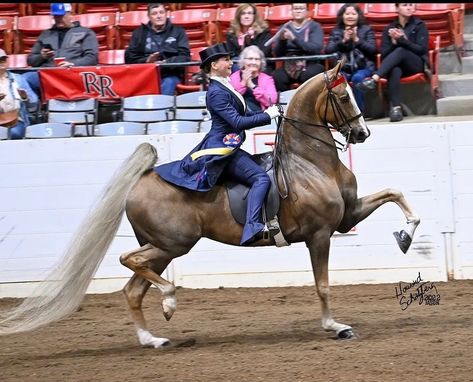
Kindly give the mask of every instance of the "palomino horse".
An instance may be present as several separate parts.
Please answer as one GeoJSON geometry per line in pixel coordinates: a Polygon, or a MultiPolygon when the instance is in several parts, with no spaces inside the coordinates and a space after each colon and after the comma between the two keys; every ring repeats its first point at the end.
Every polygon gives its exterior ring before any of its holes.
{"type": "MultiPolygon", "coordinates": [[[[64,317],[77,309],[96,270],[112,241],[125,211],[141,247],[120,257],[121,263],[135,272],[123,290],[135,324],[140,343],[144,346],[162,347],[170,341],[165,338],[155,337],[148,331],[142,309],[142,301],[152,283],[163,293],[162,305],[165,318],[169,321],[176,309],[175,286],[160,276],[172,260],[187,253],[203,237],[238,246],[243,228],[232,216],[225,187],[219,184],[208,192],[202,193],[179,188],[162,180],[152,169],[157,159],[157,152],[151,144],[145,143],[139,146],[112,179],[98,203],[81,225],[62,263],[46,280],[40,283],[39,289],[0,321],[0,334],[31,330],[64,317]]],[[[309,249],[317,291],[322,304],[322,327],[337,334],[340,339],[354,337],[352,327],[333,320],[329,307],[329,291],[328,268],[330,238],[335,231],[346,232],[386,202],[395,202],[400,208],[407,219],[407,228],[394,233],[403,252],[407,251],[419,221],[400,191],[388,189],[361,198],[357,198],[357,183],[354,175],[339,159],[335,142],[330,127],[338,130],[351,143],[363,142],[370,133],[355,101],[351,89],[339,72],[344,62],[340,61],[333,69],[315,76],[301,86],[293,97],[278,129],[274,154],[281,201],[278,217],[282,232],[289,243],[304,241],[309,249]]],[[[269,239],[260,239],[254,246],[273,245],[269,239]]]]}

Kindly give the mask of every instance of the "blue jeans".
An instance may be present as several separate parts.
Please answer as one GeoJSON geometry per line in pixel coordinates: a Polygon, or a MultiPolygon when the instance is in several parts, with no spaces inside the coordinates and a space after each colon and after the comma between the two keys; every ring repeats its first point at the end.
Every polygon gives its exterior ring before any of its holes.
{"type": "Polygon", "coordinates": [[[161,78],[161,86],[160,84],[161,90],[161,94],[166,95],[174,95],[175,93],[176,85],[181,82],[180,78],[176,76],[166,76],[168,77],[161,78]]]}
{"type": "Polygon", "coordinates": [[[18,121],[18,122],[14,127],[10,128],[10,139],[23,139],[25,134],[26,128],[26,124],[22,121],[18,121]]]}
{"type": "Polygon", "coordinates": [[[362,82],[366,77],[370,77],[372,75],[372,71],[369,69],[362,69],[357,71],[353,74],[343,73],[348,81],[351,81],[353,85],[352,88],[357,104],[361,112],[363,112],[365,107],[364,96],[362,91],[358,89],[356,85],[362,82]]]}
{"type": "Polygon", "coordinates": [[[38,96],[39,98],[41,95],[41,87],[40,82],[39,75],[38,71],[30,71],[22,74],[23,78],[27,81],[31,88],[38,96]]]}

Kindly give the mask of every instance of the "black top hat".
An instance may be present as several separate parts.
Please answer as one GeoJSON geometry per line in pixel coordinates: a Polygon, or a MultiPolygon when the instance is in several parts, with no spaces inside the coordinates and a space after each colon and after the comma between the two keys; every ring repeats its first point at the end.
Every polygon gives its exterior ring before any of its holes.
{"type": "Polygon", "coordinates": [[[230,54],[225,43],[219,43],[205,49],[205,50],[199,52],[200,57],[202,62],[201,63],[200,68],[202,68],[209,63],[214,61],[220,57],[229,56],[230,54]]]}

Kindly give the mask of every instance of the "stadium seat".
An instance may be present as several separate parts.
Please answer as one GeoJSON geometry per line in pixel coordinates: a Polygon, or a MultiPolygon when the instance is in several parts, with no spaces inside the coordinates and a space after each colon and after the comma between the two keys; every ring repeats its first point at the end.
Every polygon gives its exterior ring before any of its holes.
{"type": "Polygon", "coordinates": [[[89,136],[93,135],[93,127],[97,120],[97,100],[93,98],[82,99],[84,100],[72,101],[67,101],[55,99],[48,100],[47,109],[48,122],[68,123],[73,125],[74,136],[89,136]]]}
{"type": "Polygon", "coordinates": [[[61,123],[41,123],[27,126],[25,133],[25,138],[68,138],[72,136],[72,131],[73,127],[71,124],[61,123]]]}
{"type": "Polygon", "coordinates": [[[148,124],[147,130],[149,135],[164,134],[191,133],[197,133],[199,125],[197,121],[183,121],[171,120],[173,121],[168,121],[148,124]]]}
{"type": "Polygon", "coordinates": [[[27,60],[28,54],[10,54],[8,57],[8,67],[11,68],[25,68],[29,67],[27,60]]]}
{"type": "Polygon", "coordinates": [[[284,4],[272,6],[267,8],[265,20],[268,22],[270,31],[273,36],[282,24],[284,24],[291,20],[292,20],[293,16],[292,11],[292,4],[284,4]]]}
{"type": "Polygon", "coordinates": [[[126,50],[122,49],[116,49],[114,50],[105,50],[99,51],[98,60],[98,64],[101,65],[113,65],[124,64],[125,62],[124,55],[126,50]]]}
{"type": "Polygon", "coordinates": [[[111,3],[81,3],[77,4],[77,13],[81,14],[92,13],[104,13],[113,12],[111,13],[120,12],[126,12],[128,7],[126,3],[115,3],[109,2],[111,3]]]}
{"type": "Polygon", "coordinates": [[[199,47],[206,47],[212,45],[218,41],[218,30],[216,25],[217,13],[217,9],[202,9],[197,9],[179,10],[170,12],[170,19],[173,24],[181,26],[185,28],[189,43],[190,48],[199,47]]]}
{"type": "Polygon", "coordinates": [[[95,125],[94,130],[94,136],[106,136],[129,135],[144,135],[146,132],[146,124],[142,123],[122,121],[117,122],[104,123],[95,125]]]}
{"type": "Polygon", "coordinates": [[[96,33],[97,39],[99,46],[99,50],[114,49],[115,47],[115,35],[116,13],[110,12],[105,12],[101,13],[90,13],[75,15],[73,17],[75,21],[79,21],[82,26],[87,27],[91,29],[96,33]]]}
{"type": "Polygon", "coordinates": [[[174,115],[173,111],[174,109],[174,96],[157,94],[150,95],[132,96],[123,98],[121,114],[123,121],[127,121],[149,123],[173,119],[174,115]]]}
{"type": "Polygon", "coordinates": [[[0,3],[0,16],[8,16],[12,17],[19,16],[23,16],[27,15],[27,5],[26,3],[12,2],[10,3],[0,3]]]}
{"type": "Polygon", "coordinates": [[[7,128],[0,126],[0,140],[4,140],[9,139],[9,128],[7,128]]]}
{"type": "MultiPolygon", "coordinates": [[[[25,15],[50,15],[51,9],[51,3],[40,3],[33,2],[29,3],[26,3],[26,11],[25,15]]],[[[79,5],[75,3],[71,3],[72,11],[73,13],[77,13],[78,6],[79,5]]]]}
{"type": "Polygon", "coordinates": [[[206,91],[199,91],[182,94],[175,97],[175,115],[174,119],[179,120],[186,120],[201,121],[206,120],[210,118],[210,114],[206,108],[206,91]]]}
{"type": "Polygon", "coordinates": [[[31,16],[25,16],[17,18],[17,33],[15,37],[14,49],[14,53],[30,53],[33,46],[36,42],[38,37],[44,30],[49,29],[53,25],[54,19],[49,15],[35,15],[31,16]]]}
{"type": "MultiPolygon", "coordinates": [[[[420,72],[410,76],[401,78],[401,84],[414,83],[430,83],[431,87],[432,95],[434,99],[438,98],[439,94],[439,68],[440,46],[440,36],[429,36],[429,50],[428,54],[431,65],[430,72],[431,72],[428,76],[425,72],[420,72]]],[[[380,90],[380,87],[387,85],[387,81],[385,78],[381,78],[378,82],[378,90],[380,90]]],[[[377,57],[377,67],[381,66],[381,56],[378,52],[377,57]]]]}
{"type": "Polygon", "coordinates": [[[9,16],[0,16],[0,46],[4,49],[7,54],[13,53],[14,49],[14,42],[15,34],[14,30],[15,26],[15,17],[9,16]]]}
{"type": "MultiPolygon", "coordinates": [[[[185,69],[184,82],[176,85],[176,92],[178,95],[181,94],[191,92],[204,90],[204,85],[196,84],[193,77],[196,73],[200,72],[200,64],[198,64],[191,66],[186,66],[185,69]]],[[[191,61],[195,61],[200,63],[200,58],[199,52],[204,48],[191,48],[191,61]]]]}
{"type": "Polygon", "coordinates": [[[389,23],[396,19],[398,15],[396,11],[395,3],[366,3],[364,10],[365,19],[375,33],[377,40],[380,40],[384,29],[389,23]]]}
{"type": "Polygon", "coordinates": [[[279,98],[279,103],[283,108],[285,112],[286,112],[288,104],[290,103],[290,101],[297,90],[296,89],[293,89],[281,92],[280,91],[279,98]]]}
{"type": "Polygon", "coordinates": [[[116,43],[115,45],[117,49],[126,49],[131,38],[132,32],[142,23],[146,23],[150,20],[147,15],[147,11],[139,10],[129,11],[120,13],[117,18],[116,29],[116,43]]]}
{"type": "MultiPolygon", "coordinates": [[[[230,24],[234,17],[237,7],[228,7],[226,8],[219,8],[217,13],[217,17],[216,21],[219,33],[218,34],[218,42],[226,42],[226,35],[229,28],[230,24]]],[[[265,19],[266,15],[267,7],[265,6],[256,6],[261,19],[265,19]]]]}
{"type": "Polygon", "coordinates": [[[208,120],[207,120],[199,122],[198,131],[198,132],[202,132],[206,133],[209,131],[210,131],[212,124],[212,120],[210,119],[208,120]]]}

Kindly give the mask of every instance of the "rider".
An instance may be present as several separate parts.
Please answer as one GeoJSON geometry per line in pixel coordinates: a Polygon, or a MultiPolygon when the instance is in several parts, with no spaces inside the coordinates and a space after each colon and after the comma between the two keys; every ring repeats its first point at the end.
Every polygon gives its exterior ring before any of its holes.
{"type": "Polygon", "coordinates": [[[245,130],[269,124],[273,118],[280,116],[278,105],[269,106],[265,111],[251,112],[247,110],[245,99],[234,89],[229,80],[232,66],[230,55],[225,43],[219,43],[200,51],[201,67],[205,73],[209,74],[210,82],[207,92],[206,101],[207,108],[211,115],[212,125],[210,130],[199,144],[187,155],[181,160],[161,165],[156,168],[156,172],[165,180],[177,185],[193,190],[202,192],[210,190],[216,183],[222,173],[250,187],[246,215],[246,220],[243,230],[240,245],[248,245],[262,238],[264,233],[269,231],[271,237],[279,232],[279,228],[263,223],[262,208],[268,190],[270,186],[270,179],[263,169],[253,161],[248,153],[240,148],[245,139],[245,130]]]}

